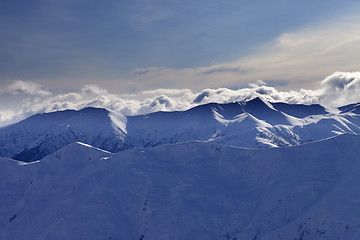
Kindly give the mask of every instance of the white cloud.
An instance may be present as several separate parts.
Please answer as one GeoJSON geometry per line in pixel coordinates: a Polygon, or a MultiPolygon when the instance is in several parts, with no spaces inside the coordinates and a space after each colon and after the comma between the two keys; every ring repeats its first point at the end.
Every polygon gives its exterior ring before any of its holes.
{"type": "Polygon", "coordinates": [[[82,93],[85,94],[90,94],[94,95],[107,94],[107,90],[104,89],[96,85],[85,85],[81,90],[82,93]]]}
{"type": "Polygon", "coordinates": [[[34,82],[28,81],[16,80],[10,85],[9,85],[5,88],[5,92],[11,94],[15,95],[22,94],[38,96],[47,96],[51,95],[51,93],[43,88],[42,86],[34,82]]]}
{"type": "Polygon", "coordinates": [[[324,79],[321,83],[321,88],[322,90],[318,100],[322,103],[325,103],[330,106],[339,106],[349,104],[349,103],[360,102],[360,72],[336,72],[324,79]]]}
{"type": "Polygon", "coordinates": [[[162,95],[165,95],[175,97],[182,96],[188,94],[192,94],[192,91],[189,89],[158,89],[154,90],[142,91],[141,94],[142,95],[146,96],[151,97],[162,95]]]}
{"type": "Polygon", "coordinates": [[[14,119],[15,115],[15,113],[11,110],[5,109],[7,110],[0,110],[0,126],[5,125],[8,123],[9,123],[14,119]]]}
{"type": "Polygon", "coordinates": [[[356,102],[360,102],[360,72],[335,72],[319,83],[319,88],[312,90],[306,89],[302,89],[298,91],[280,91],[274,87],[268,85],[263,81],[259,81],[249,84],[247,87],[235,90],[225,88],[207,89],[200,91],[194,91],[187,89],[160,89],[149,91],[145,91],[130,95],[118,95],[110,93],[106,90],[94,85],[89,85],[85,86],[77,92],[71,92],[63,94],[42,96],[42,99],[36,96],[26,97],[21,109],[4,109],[0,111],[0,126],[23,119],[31,115],[38,113],[49,112],[70,109],[81,109],[87,107],[96,107],[107,108],[121,113],[125,115],[132,115],[145,114],[158,111],[180,111],[189,109],[195,106],[212,102],[225,103],[240,101],[246,101],[258,96],[272,102],[280,102],[306,104],[314,104],[319,103],[330,107],[339,106],[356,102]]]}
{"type": "Polygon", "coordinates": [[[273,87],[269,87],[264,82],[260,82],[250,85],[249,87],[237,90],[232,90],[224,88],[214,89],[206,89],[198,92],[194,92],[188,89],[161,89],[150,91],[146,91],[131,95],[117,95],[109,93],[105,90],[95,86],[86,86],[78,92],[72,92],[44,97],[40,99],[34,96],[31,98],[27,97],[21,109],[15,115],[14,111],[0,112],[0,126],[8,123],[17,121],[37,113],[49,112],[70,109],[81,109],[87,107],[98,107],[111,109],[126,115],[146,114],[151,112],[160,111],[176,111],[185,110],[198,105],[213,102],[226,103],[231,102],[248,100],[257,96],[261,96],[270,101],[300,102],[303,103],[317,103],[317,97],[311,97],[314,91],[294,92],[281,92],[273,87]]]}

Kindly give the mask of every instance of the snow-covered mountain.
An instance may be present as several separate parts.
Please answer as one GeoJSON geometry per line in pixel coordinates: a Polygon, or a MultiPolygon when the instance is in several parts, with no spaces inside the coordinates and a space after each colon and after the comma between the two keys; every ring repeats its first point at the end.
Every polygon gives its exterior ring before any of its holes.
{"type": "Polygon", "coordinates": [[[309,239],[360,239],[360,160],[360,136],[345,134],[333,138],[294,147],[259,149],[245,149],[227,146],[211,142],[190,142],[160,146],[153,148],[135,148],[115,154],[81,143],[72,143],[39,161],[31,163],[24,163],[0,157],[0,194],[0,239],[7,239],[133,239],[233,239],[251,240],[309,239]]]}
{"type": "Polygon", "coordinates": [[[78,111],[70,110],[36,115],[17,123],[0,129],[0,156],[9,157],[27,162],[40,159],[71,143],[78,141],[113,152],[117,152],[135,147],[152,147],[164,144],[170,144],[195,140],[215,142],[228,145],[251,148],[262,148],[292,146],[315,141],[346,133],[359,134],[360,130],[359,104],[353,104],[339,108],[339,112],[328,112],[323,106],[279,103],[270,103],[260,98],[256,98],[247,102],[239,102],[224,104],[212,103],[198,106],[187,111],[175,112],[157,112],[145,115],[133,116],[125,116],[105,109],[93,108],[88,108],[78,111]]]}
{"type": "Polygon", "coordinates": [[[256,97],[252,101],[223,104],[212,103],[196,107],[187,111],[179,112],[158,112],[140,116],[128,117],[127,128],[127,134],[125,141],[127,147],[140,146],[155,146],[168,143],[184,142],[190,140],[213,141],[234,146],[248,147],[251,148],[281,146],[289,146],[311,141],[317,140],[336,135],[332,131],[338,129],[335,125],[329,124],[328,129],[325,130],[325,136],[319,136],[313,134],[311,139],[306,136],[307,133],[312,133],[312,131],[307,131],[307,125],[318,122],[324,117],[333,118],[321,105],[302,105],[279,103],[272,104],[256,97]],[[304,141],[300,135],[303,132],[305,136],[304,141]],[[296,125],[299,129],[295,128],[296,125]]]}
{"type": "Polygon", "coordinates": [[[36,115],[15,124],[0,128],[0,239],[132,239],[136,240],[157,239],[219,239],[223,240],[252,239],[360,239],[360,191],[359,187],[360,175],[360,119],[359,104],[344,106],[335,111],[330,111],[319,105],[300,105],[266,102],[258,97],[250,101],[224,104],[211,103],[180,112],[158,112],[137,116],[125,116],[105,109],[88,108],[77,111],[71,110],[36,115]]]}
{"type": "Polygon", "coordinates": [[[116,152],[121,149],[123,140],[126,133],[126,118],[119,114],[108,110],[97,108],[86,108],[79,111],[69,110],[35,115],[15,124],[0,128],[0,156],[9,157],[27,162],[40,159],[71,143],[78,141],[88,143],[106,150],[116,152]]]}

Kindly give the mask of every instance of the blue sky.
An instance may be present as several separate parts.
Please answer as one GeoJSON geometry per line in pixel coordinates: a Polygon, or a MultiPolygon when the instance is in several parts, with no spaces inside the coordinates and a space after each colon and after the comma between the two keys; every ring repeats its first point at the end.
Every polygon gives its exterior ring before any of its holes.
{"type": "Polygon", "coordinates": [[[360,3],[355,0],[261,0],[189,1],[169,0],[165,1],[139,0],[100,1],[96,0],[18,0],[18,1],[0,1],[0,85],[7,86],[15,80],[30,81],[45,87],[51,91],[63,91],[80,88],[86,84],[94,84],[123,93],[162,88],[184,88],[200,90],[207,88],[225,87],[235,89],[260,79],[283,88],[294,89],[305,87],[314,87],[315,83],[336,71],[355,71],[360,62],[360,57],[356,50],[360,47],[359,17],[360,3]]]}

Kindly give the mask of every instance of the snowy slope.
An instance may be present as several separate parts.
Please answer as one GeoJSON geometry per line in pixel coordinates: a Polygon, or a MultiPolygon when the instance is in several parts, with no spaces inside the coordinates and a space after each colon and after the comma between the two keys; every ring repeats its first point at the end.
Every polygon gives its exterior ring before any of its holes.
{"type": "Polygon", "coordinates": [[[2,177],[0,184],[0,239],[198,239],[360,239],[360,191],[359,187],[360,175],[360,136],[345,134],[334,138],[294,147],[256,150],[236,148],[209,142],[192,142],[170,145],[164,145],[154,148],[136,148],[114,154],[80,143],[73,143],[37,162],[30,164],[24,164],[4,158],[0,159],[0,173],[2,177]]]}
{"type": "Polygon", "coordinates": [[[212,103],[199,106],[184,112],[158,112],[140,116],[128,117],[127,134],[125,141],[128,147],[139,146],[155,146],[167,143],[185,142],[190,140],[215,141],[236,146],[249,147],[255,147],[264,146],[262,143],[256,140],[256,135],[264,128],[270,128],[274,125],[279,124],[291,125],[288,117],[281,112],[273,108],[271,104],[259,98],[256,98],[245,103],[237,103],[222,104],[212,103]]]}
{"type": "Polygon", "coordinates": [[[73,142],[80,141],[111,151],[118,151],[122,145],[123,140],[126,132],[126,118],[121,115],[104,109],[94,108],[86,108],[79,111],[71,110],[62,111],[35,115],[18,123],[6,127],[0,128],[0,156],[9,157],[20,160],[29,161],[40,159],[49,154],[73,142]]]}
{"type": "Polygon", "coordinates": [[[237,126],[236,131],[238,133],[246,132],[259,126],[265,126],[266,123],[255,118],[249,114],[244,112],[242,105],[238,103],[223,104],[212,103],[196,107],[187,111],[179,112],[160,112],[144,115],[128,117],[127,128],[127,134],[125,142],[129,147],[138,146],[155,146],[168,143],[172,143],[183,142],[191,140],[200,140],[204,141],[213,140],[220,136],[226,135],[230,125],[237,126]]]}
{"type": "Polygon", "coordinates": [[[322,115],[327,114],[327,113],[326,109],[322,106],[318,104],[307,105],[299,104],[291,104],[278,102],[276,103],[272,103],[272,106],[279,111],[280,111],[294,117],[298,118],[302,118],[307,117],[313,115],[322,115]]]}
{"type": "Polygon", "coordinates": [[[350,104],[345,106],[339,107],[339,110],[343,113],[349,113],[349,112],[353,113],[360,114],[360,103],[356,103],[354,104],[350,104]]]}

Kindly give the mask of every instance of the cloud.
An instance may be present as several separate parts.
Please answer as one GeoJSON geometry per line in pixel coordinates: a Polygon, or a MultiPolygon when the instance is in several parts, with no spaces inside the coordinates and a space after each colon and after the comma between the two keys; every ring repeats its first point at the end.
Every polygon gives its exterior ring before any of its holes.
{"type": "Polygon", "coordinates": [[[2,125],[6,125],[6,124],[11,122],[14,118],[16,113],[11,110],[0,110],[0,126],[2,125]]]}
{"type": "Polygon", "coordinates": [[[360,64],[360,17],[356,16],[346,16],[316,25],[311,25],[281,34],[271,41],[264,43],[263,45],[257,46],[256,51],[250,51],[249,55],[240,58],[230,62],[201,67],[179,69],[163,67],[154,67],[137,69],[132,72],[132,80],[145,89],[153,87],[184,88],[190,88],[198,91],[205,88],[213,88],[226,87],[237,88],[258,80],[281,82],[287,82],[286,86],[282,86],[283,89],[318,88],[318,80],[336,71],[358,71],[360,64]]]}
{"type": "Polygon", "coordinates": [[[136,69],[131,73],[137,75],[142,75],[147,74],[153,72],[157,72],[163,69],[166,69],[162,67],[149,67],[145,68],[140,68],[136,69]]]}
{"type": "Polygon", "coordinates": [[[216,88],[221,86],[224,87],[236,85],[244,85],[248,81],[239,81],[239,77],[247,75],[249,72],[254,71],[250,68],[244,68],[243,66],[231,64],[218,64],[212,66],[196,68],[188,68],[178,69],[161,67],[161,68],[154,67],[137,69],[132,72],[132,81],[143,87],[143,88],[168,86],[170,88],[182,89],[190,86],[194,90],[199,90],[204,89],[204,87],[216,88]]]}
{"type": "Polygon", "coordinates": [[[107,94],[107,90],[104,89],[96,85],[85,85],[81,90],[82,93],[85,94],[90,94],[94,95],[107,94]]]}
{"type": "Polygon", "coordinates": [[[90,85],[85,86],[77,92],[70,92],[62,94],[56,94],[45,96],[41,98],[34,96],[24,98],[21,109],[0,111],[0,126],[21,120],[34,114],[40,113],[57,111],[69,109],[81,109],[87,107],[98,107],[110,109],[126,115],[132,115],[145,114],[158,111],[180,111],[189,109],[198,105],[213,102],[224,103],[249,100],[257,96],[261,96],[270,101],[280,101],[298,103],[317,103],[317,97],[311,97],[314,93],[310,90],[301,92],[282,92],[272,87],[267,86],[265,82],[260,81],[248,86],[250,87],[234,90],[225,88],[213,89],[206,89],[198,92],[187,89],[160,89],[149,91],[145,91],[130,95],[120,95],[112,94],[98,86],[90,85]]]}
{"type": "Polygon", "coordinates": [[[182,96],[188,94],[192,94],[192,91],[189,89],[155,89],[157,90],[142,91],[141,94],[142,95],[150,97],[162,95],[165,95],[174,97],[178,96],[176,97],[182,96]]]}
{"type": "Polygon", "coordinates": [[[210,75],[218,73],[226,73],[226,72],[238,74],[236,73],[246,73],[250,71],[248,70],[247,70],[237,65],[226,64],[222,64],[220,65],[216,65],[205,68],[201,68],[200,71],[200,73],[206,75],[210,75]]]}
{"type": "Polygon", "coordinates": [[[81,109],[87,107],[97,107],[110,109],[126,115],[134,115],[145,114],[158,111],[183,111],[199,105],[212,102],[225,103],[250,100],[258,96],[270,102],[282,102],[296,104],[314,104],[319,103],[325,106],[332,107],[336,107],[356,102],[360,102],[360,72],[335,72],[320,82],[318,89],[302,89],[298,91],[281,91],[274,87],[270,86],[264,81],[257,81],[250,84],[246,87],[234,90],[226,88],[205,89],[200,91],[193,91],[189,89],[160,89],[140,92],[136,94],[122,94],[124,95],[113,94],[106,90],[98,86],[92,85],[87,85],[77,91],[59,94],[46,95],[41,98],[33,95],[25,97],[22,105],[20,109],[0,109],[0,126],[15,122],[37,113],[51,112],[69,109],[81,109]]]}
{"type": "Polygon", "coordinates": [[[347,104],[356,102],[360,102],[360,72],[335,72],[335,73],[325,78],[321,83],[321,88],[322,90],[319,99],[320,102],[325,103],[330,106],[339,106],[347,104]]]}
{"type": "Polygon", "coordinates": [[[245,68],[252,67],[258,69],[249,78],[287,80],[289,87],[294,88],[294,86],[309,86],[314,87],[314,80],[318,79],[334,71],[354,71],[359,70],[360,58],[360,21],[359,16],[349,16],[316,26],[312,26],[292,32],[282,34],[276,38],[273,42],[269,43],[258,53],[238,60],[237,63],[245,68]]]}
{"type": "Polygon", "coordinates": [[[10,85],[7,86],[4,91],[7,93],[15,95],[26,94],[26,95],[41,96],[48,96],[52,93],[44,89],[43,88],[42,86],[34,82],[18,80],[16,81],[10,85]]]}

